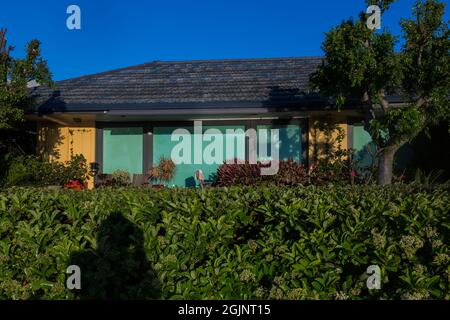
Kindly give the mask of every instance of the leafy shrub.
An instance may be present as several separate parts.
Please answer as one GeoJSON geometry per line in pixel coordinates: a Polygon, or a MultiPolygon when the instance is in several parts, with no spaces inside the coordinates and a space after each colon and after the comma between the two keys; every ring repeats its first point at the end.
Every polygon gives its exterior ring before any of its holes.
{"type": "Polygon", "coordinates": [[[2,184],[6,186],[11,186],[24,185],[33,181],[33,176],[31,170],[30,172],[30,167],[32,167],[32,161],[38,161],[35,157],[28,158],[24,156],[19,156],[10,158],[5,161],[5,169],[6,173],[3,178],[2,184]]]}
{"type": "Polygon", "coordinates": [[[265,185],[270,184],[282,186],[309,185],[307,184],[320,185],[324,185],[329,183],[338,184],[348,184],[355,181],[356,171],[352,170],[349,160],[343,159],[333,159],[333,161],[326,159],[322,159],[313,164],[308,168],[292,160],[278,162],[279,169],[276,175],[261,175],[261,168],[270,166],[266,164],[259,162],[255,164],[251,164],[247,161],[236,162],[229,164],[225,163],[220,166],[217,171],[215,184],[219,186],[236,186],[265,185]],[[354,175],[352,178],[352,171],[354,175]]]}
{"type": "Polygon", "coordinates": [[[285,185],[304,185],[308,183],[308,176],[306,168],[302,165],[292,160],[286,161],[278,161],[279,168],[278,173],[274,175],[261,175],[261,168],[270,166],[267,164],[262,164],[260,161],[255,164],[251,164],[247,161],[235,161],[235,163],[225,163],[220,166],[217,171],[215,184],[219,186],[233,186],[240,185],[245,186],[266,184],[285,185]]]}
{"type": "Polygon", "coordinates": [[[124,170],[115,170],[112,174],[112,185],[117,186],[126,186],[130,184],[131,180],[130,174],[128,171],[124,170]]]}
{"type": "Polygon", "coordinates": [[[389,187],[366,186],[294,187],[247,187],[161,190],[125,188],[107,188],[86,192],[75,192],[70,190],[10,189],[0,192],[0,299],[146,298],[177,299],[450,299],[449,229],[450,193],[448,189],[440,187],[422,189],[417,186],[394,185],[389,187]],[[66,267],[74,262],[82,267],[82,291],[76,293],[65,288],[66,267]],[[378,265],[381,270],[382,290],[367,290],[368,265],[378,265]]]}
{"type": "Polygon", "coordinates": [[[259,162],[256,164],[251,164],[247,161],[243,162],[237,163],[225,163],[220,166],[217,171],[216,176],[215,185],[219,186],[254,185],[263,183],[268,176],[261,176],[261,163],[259,162]]]}
{"type": "Polygon", "coordinates": [[[279,170],[277,174],[263,176],[260,174],[261,168],[268,165],[259,162],[256,164],[251,164],[247,161],[234,161],[235,163],[229,164],[225,163],[219,167],[216,176],[216,185],[221,186],[229,186],[238,185],[242,186],[274,184],[282,186],[286,185],[290,186],[311,184],[315,185],[336,184],[351,184],[357,182],[363,182],[362,176],[359,178],[352,159],[352,149],[342,149],[343,142],[345,137],[345,131],[335,123],[323,121],[317,121],[313,124],[315,144],[319,143],[318,133],[320,132],[323,136],[323,142],[319,142],[325,146],[323,154],[316,154],[312,159],[312,164],[307,168],[303,165],[292,160],[284,161],[278,161],[279,165],[279,170]]]}
{"type": "Polygon", "coordinates": [[[236,160],[231,164],[225,163],[219,167],[216,176],[216,185],[221,186],[229,186],[238,185],[242,186],[275,184],[273,185],[287,185],[291,186],[300,185],[320,185],[332,184],[337,185],[358,183],[363,184],[369,183],[373,168],[368,168],[357,166],[354,160],[354,150],[343,148],[346,133],[339,125],[330,121],[314,121],[312,128],[312,145],[321,144],[321,150],[315,150],[311,159],[311,165],[308,167],[291,160],[285,161],[279,161],[279,170],[277,174],[270,176],[262,176],[260,173],[262,167],[267,166],[259,162],[256,164],[251,164],[247,161],[240,161],[236,160]]]}
{"type": "Polygon", "coordinates": [[[332,161],[327,159],[323,159],[311,165],[309,169],[310,183],[318,186],[328,184],[330,183],[335,184],[347,184],[354,183],[358,181],[357,176],[357,171],[352,167],[351,162],[346,159],[336,159],[332,161]]]}
{"type": "Polygon", "coordinates": [[[6,176],[3,182],[4,186],[8,187],[13,186],[25,186],[29,185],[36,186],[45,186],[54,185],[63,186],[70,183],[71,180],[75,180],[84,185],[87,181],[90,174],[87,162],[83,155],[76,155],[64,163],[54,161],[50,162],[45,161],[41,161],[38,157],[30,155],[21,155],[10,160],[6,176]]]}
{"type": "Polygon", "coordinates": [[[322,185],[330,183],[337,184],[347,184],[357,182],[364,182],[362,177],[366,175],[366,168],[359,168],[355,170],[356,165],[352,159],[354,158],[354,150],[343,148],[344,142],[346,135],[345,131],[336,123],[330,120],[326,121],[314,121],[312,128],[312,145],[321,144],[323,150],[319,155],[314,152],[311,160],[312,164],[309,168],[310,182],[315,185],[322,185]],[[322,140],[318,139],[318,135],[323,135],[322,140]]]}
{"type": "Polygon", "coordinates": [[[85,157],[81,155],[76,155],[72,156],[70,160],[65,162],[64,166],[62,168],[60,175],[60,180],[63,184],[68,182],[72,180],[77,180],[82,184],[86,184],[88,180],[91,175],[89,165],[85,157]]]}
{"type": "Polygon", "coordinates": [[[442,170],[432,171],[428,173],[426,173],[420,169],[417,169],[415,175],[414,180],[411,182],[418,185],[422,185],[429,186],[437,184],[438,182],[442,177],[444,173],[444,171],[442,170]]]}

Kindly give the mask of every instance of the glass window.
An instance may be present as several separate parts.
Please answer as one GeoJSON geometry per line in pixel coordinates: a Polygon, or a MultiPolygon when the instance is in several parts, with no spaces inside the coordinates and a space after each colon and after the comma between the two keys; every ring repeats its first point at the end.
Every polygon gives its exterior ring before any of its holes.
{"type": "Polygon", "coordinates": [[[278,154],[279,160],[287,160],[291,159],[297,162],[301,162],[301,130],[299,125],[257,125],[258,145],[258,160],[264,161],[265,160],[272,160],[271,147],[273,140],[276,144],[274,147],[278,154]],[[278,129],[278,135],[272,136],[271,129],[278,129]],[[260,143],[266,147],[266,152],[259,148],[260,143]]]}
{"type": "Polygon", "coordinates": [[[218,167],[225,161],[231,158],[245,159],[245,126],[202,126],[203,137],[199,139],[195,136],[193,127],[154,127],[153,132],[153,164],[158,165],[161,157],[170,158],[174,149],[179,150],[180,143],[183,143],[190,148],[182,148],[186,154],[179,153],[181,158],[185,156],[189,159],[188,163],[180,163],[176,165],[175,176],[167,185],[190,187],[198,185],[194,178],[195,171],[201,169],[206,180],[213,180],[218,167]],[[177,129],[186,129],[185,133],[179,135],[175,141],[171,141],[172,133],[177,129]],[[200,141],[200,148],[195,146],[200,141]],[[204,156],[211,155],[208,159],[204,156]],[[208,129],[217,129],[212,131],[208,129]],[[196,158],[201,160],[197,162],[196,158]]]}
{"type": "Polygon", "coordinates": [[[125,170],[129,172],[131,176],[134,174],[141,174],[143,167],[143,127],[119,127],[115,128],[103,128],[103,173],[113,173],[116,169],[125,170]]]}

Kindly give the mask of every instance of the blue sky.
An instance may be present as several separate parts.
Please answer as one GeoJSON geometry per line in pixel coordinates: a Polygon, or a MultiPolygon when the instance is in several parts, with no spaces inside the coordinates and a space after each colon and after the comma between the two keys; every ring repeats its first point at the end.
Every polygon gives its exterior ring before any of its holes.
{"type": "MultiPolygon", "coordinates": [[[[0,12],[0,28],[7,27],[9,44],[15,45],[14,56],[22,56],[25,43],[34,38],[41,39],[43,54],[48,61],[55,80],[60,80],[156,60],[171,61],[177,60],[313,56],[322,55],[321,44],[325,32],[343,20],[365,9],[365,2],[361,0],[316,0],[312,1],[290,0],[267,1],[231,0],[155,1],[125,0],[17,0],[3,2],[0,12]],[[67,30],[66,25],[66,9],[71,3],[81,7],[81,30],[67,30]]],[[[383,17],[382,24],[395,34],[399,34],[398,22],[400,17],[409,17],[414,0],[398,0],[383,17]]]]}

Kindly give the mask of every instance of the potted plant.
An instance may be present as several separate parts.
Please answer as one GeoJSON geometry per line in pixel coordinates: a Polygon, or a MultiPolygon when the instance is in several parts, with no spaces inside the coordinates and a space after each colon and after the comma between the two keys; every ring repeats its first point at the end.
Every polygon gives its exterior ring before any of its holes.
{"type": "Polygon", "coordinates": [[[153,167],[149,169],[149,175],[150,179],[157,182],[158,183],[151,185],[155,188],[159,188],[159,189],[164,187],[164,182],[168,182],[173,179],[173,178],[175,174],[175,168],[176,166],[174,162],[170,159],[161,156],[159,166],[153,166],[153,167]]]}
{"type": "Polygon", "coordinates": [[[117,187],[124,186],[129,186],[131,181],[129,172],[125,170],[115,170],[112,174],[112,182],[114,186],[119,186],[117,187]]]}

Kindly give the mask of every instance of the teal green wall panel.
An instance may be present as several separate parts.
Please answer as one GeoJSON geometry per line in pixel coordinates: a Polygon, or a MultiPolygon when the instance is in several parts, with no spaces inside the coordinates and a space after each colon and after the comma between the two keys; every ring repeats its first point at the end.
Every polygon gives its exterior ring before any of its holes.
{"type": "Polygon", "coordinates": [[[258,139],[262,141],[262,143],[266,145],[266,152],[268,157],[264,158],[258,144],[258,160],[268,160],[267,158],[271,159],[271,129],[278,129],[279,131],[278,143],[275,148],[278,149],[279,156],[279,160],[287,160],[291,159],[297,162],[301,162],[301,128],[297,125],[287,125],[283,126],[265,125],[257,125],[257,131],[258,139]],[[261,134],[261,129],[267,129],[267,136],[261,134]]]}
{"type": "MultiPolygon", "coordinates": [[[[213,180],[219,166],[225,161],[234,158],[246,160],[245,133],[245,125],[220,125],[216,126],[202,126],[203,138],[195,135],[193,126],[183,127],[187,131],[183,139],[190,140],[190,147],[188,151],[190,155],[189,162],[176,165],[174,178],[166,185],[171,186],[191,187],[198,185],[194,178],[196,170],[202,170],[206,180],[213,180]],[[203,157],[206,150],[210,150],[217,138],[214,134],[208,139],[208,129],[215,129],[220,141],[218,145],[221,149],[212,154],[216,157],[214,163],[207,163],[203,157]],[[232,155],[227,155],[227,151],[230,151],[230,143],[234,145],[232,155]],[[196,158],[202,158],[201,163],[196,163],[196,158]],[[233,130],[233,135],[228,134],[226,130],[233,130]],[[200,148],[195,148],[195,143],[200,143],[200,148]]],[[[103,173],[111,173],[118,169],[127,170],[130,174],[142,173],[143,161],[143,146],[144,136],[142,127],[115,127],[103,129],[103,173]]],[[[279,129],[279,141],[277,145],[280,160],[292,159],[301,162],[301,128],[297,125],[257,125],[258,138],[264,138],[259,135],[262,129],[269,129],[279,129]]],[[[180,144],[181,140],[171,141],[173,132],[181,127],[154,127],[152,131],[152,150],[147,150],[153,154],[148,156],[152,159],[154,165],[158,165],[161,157],[171,158],[173,149],[180,144]]],[[[270,140],[265,142],[268,148],[268,155],[270,158],[270,140]]]]}
{"type": "MultiPolygon", "coordinates": [[[[171,154],[172,150],[178,143],[178,141],[171,141],[171,135],[174,130],[178,129],[178,127],[154,127],[153,132],[153,164],[158,165],[161,157],[163,156],[166,158],[171,158],[171,154]]],[[[195,166],[187,164],[178,164],[175,168],[175,175],[173,180],[166,184],[170,185],[181,186],[195,186],[195,181],[193,177],[193,173],[195,166]]],[[[185,128],[192,133],[194,129],[190,128],[185,128]]],[[[186,135],[186,139],[191,136],[191,135],[186,135]]],[[[192,149],[191,152],[192,155],[192,149]]]]}
{"type": "Polygon", "coordinates": [[[113,173],[116,169],[125,170],[132,174],[138,174],[142,173],[143,155],[143,127],[130,127],[126,128],[122,127],[118,128],[103,128],[103,173],[113,173]]]}
{"type": "MultiPolygon", "coordinates": [[[[370,135],[364,128],[363,124],[359,123],[353,125],[353,147],[355,150],[355,160],[358,168],[365,168],[371,166],[373,161],[376,166],[377,159],[373,160],[373,156],[376,152],[376,147],[372,140],[370,135]]],[[[406,169],[410,165],[412,160],[414,156],[414,153],[409,145],[406,144],[399,149],[396,154],[395,159],[395,169],[402,171],[406,169]]]]}
{"type": "Polygon", "coordinates": [[[373,143],[370,135],[364,128],[363,124],[353,124],[353,144],[352,148],[355,150],[354,157],[357,167],[364,168],[371,166],[372,162],[373,162],[373,158],[371,154],[375,154],[375,147],[373,143]]]}
{"type": "MultiPolygon", "coordinates": [[[[245,126],[203,126],[203,132],[205,136],[205,130],[212,129],[218,129],[225,137],[225,141],[223,141],[222,155],[223,155],[221,163],[207,164],[203,164],[199,167],[203,172],[206,179],[212,180],[216,174],[217,170],[222,163],[227,160],[233,160],[233,157],[244,161],[246,157],[245,152],[245,126]],[[227,143],[233,143],[234,147],[231,155],[227,157],[227,151],[226,149],[227,143]],[[239,130],[235,137],[231,137],[230,135],[226,135],[226,129],[239,130]]],[[[205,141],[203,144],[203,151],[210,142],[209,141],[205,141]]]]}
{"type": "MultiPolygon", "coordinates": [[[[183,136],[183,139],[190,139],[191,143],[190,154],[190,164],[183,163],[176,166],[175,176],[167,185],[172,186],[192,187],[196,186],[195,175],[195,171],[199,169],[203,171],[206,180],[212,180],[218,168],[226,160],[226,146],[228,141],[234,140],[234,156],[240,159],[245,159],[245,126],[202,126],[203,133],[209,129],[218,129],[225,137],[222,142],[223,146],[222,151],[222,155],[220,163],[207,164],[203,161],[199,164],[194,164],[195,150],[195,142],[196,140],[193,127],[184,127],[190,134],[183,136]],[[243,133],[239,133],[234,139],[226,139],[226,129],[241,129],[243,133]]],[[[181,139],[177,141],[171,141],[171,136],[174,130],[179,129],[179,127],[154,127],[153,132],[153,164],[158,165],[161,157],[171,158],[171,154],[174,147],[180,143],[181,139]]],[[[211,141],[202,141],[200,149],[202,154],[205,148],[212,142],[214,142],[215,137],[211,136],[211,141]]]]}

